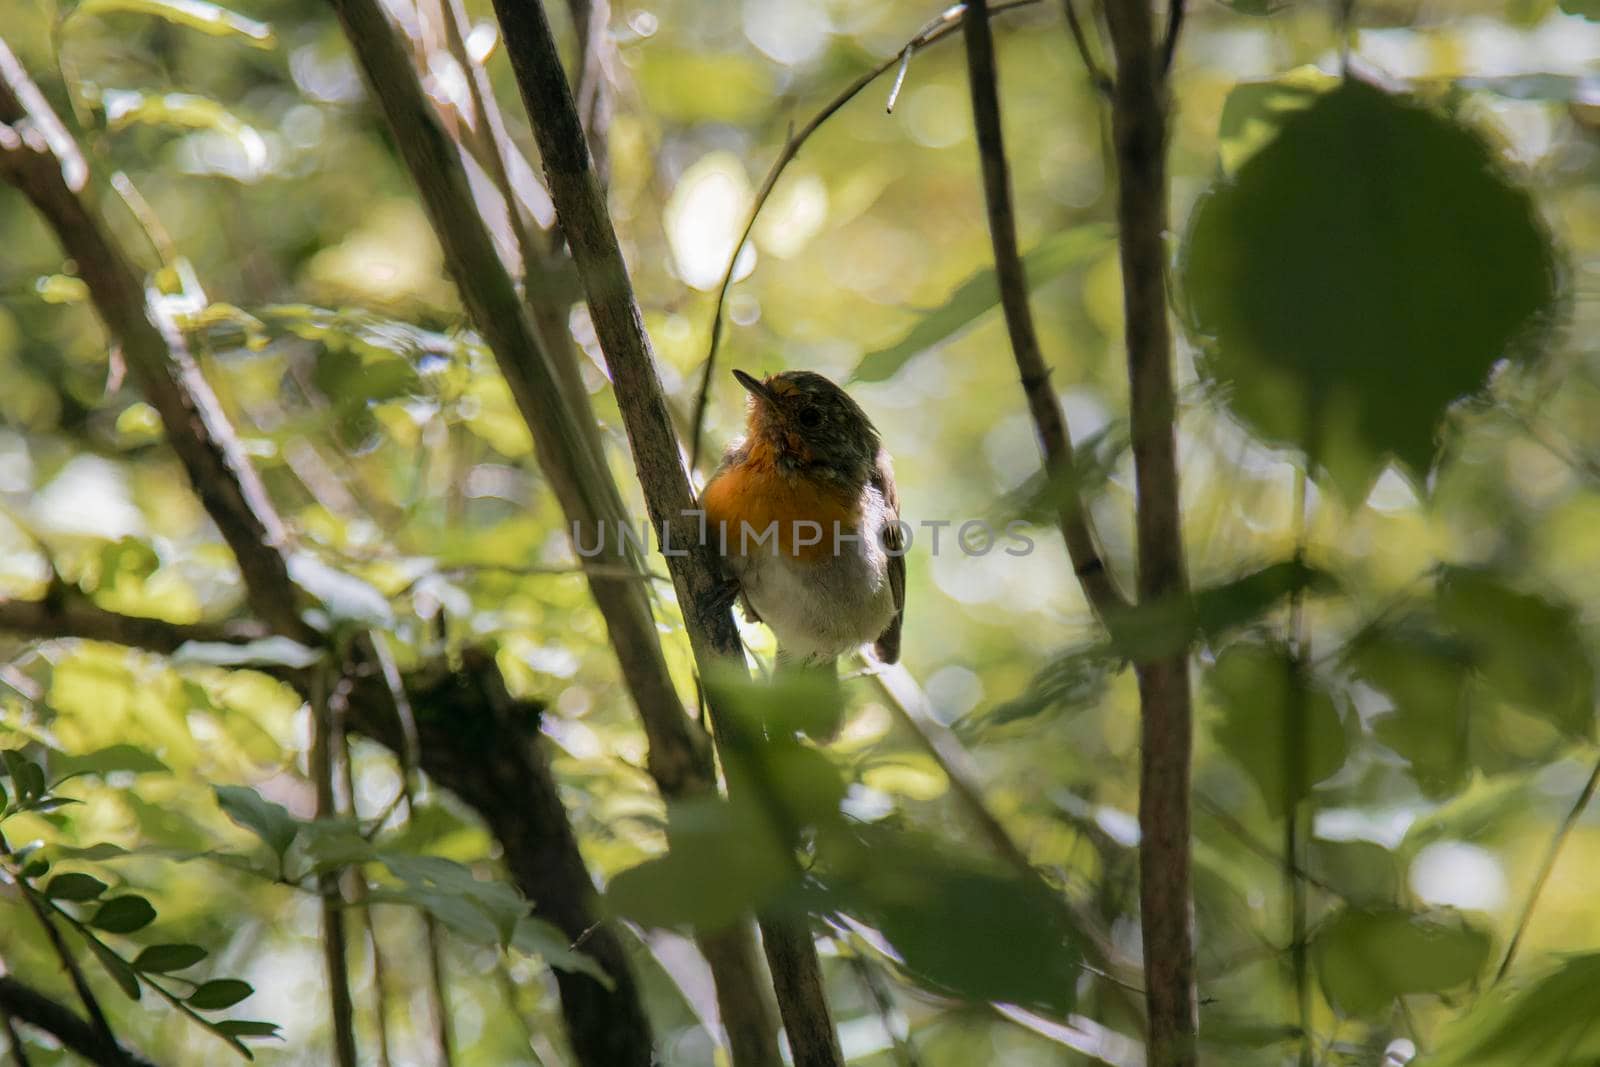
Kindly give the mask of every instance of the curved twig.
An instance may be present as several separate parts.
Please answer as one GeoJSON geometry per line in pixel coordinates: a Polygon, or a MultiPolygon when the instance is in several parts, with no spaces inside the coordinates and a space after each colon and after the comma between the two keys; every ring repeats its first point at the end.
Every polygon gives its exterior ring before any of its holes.
{"type": "MultiPolygon", "coordinates": [[[[892,109],[913,52],[941,40],[959,28],[965,16],[965,6],[952,9],[928,24],[899,51],[861,75],[837,95],[797,131],[790,132],[758,191],[720,282],[712,322],[710,340],[695,401],[690,441],[690,470],[698,469],[703,435],[703,425],[723,327],[723,312],[739,256],[749,240],[755,224],[781,175],[808,139],[829,119],[876,79],[892,68],[899,69],[888,107],[892,109]]],[[[1041,0],[1013,0],[993,6],[990,15],[1034,5],[1041,0]]]]}

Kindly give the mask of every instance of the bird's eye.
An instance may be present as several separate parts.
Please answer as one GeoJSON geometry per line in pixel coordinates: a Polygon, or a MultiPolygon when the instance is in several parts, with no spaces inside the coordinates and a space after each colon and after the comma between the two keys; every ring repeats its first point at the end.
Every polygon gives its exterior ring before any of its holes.
{"type": "Polygon", "coordinates": [[[803,427],[810,429],[817,428],[823,422],[821,412],[815,407],[802,408],[798,415],[798,420],[803,427]]]}

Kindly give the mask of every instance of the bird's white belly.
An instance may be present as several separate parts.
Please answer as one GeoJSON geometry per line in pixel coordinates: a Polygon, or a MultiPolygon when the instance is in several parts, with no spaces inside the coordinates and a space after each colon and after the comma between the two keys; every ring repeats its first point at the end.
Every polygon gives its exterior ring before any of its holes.
{"type": "Polygon", "coordinates": [[[782,656],[796,660],[830,660],[879,638],[895,614],[893,595],[887,576],[887,556],[881,542],[881,522],[868,521],[859,542],[843,539],[835,551],[831,535],[825,535],[824,554],[812,560],[797,559],[758,548],[749,556],[730,556],[728,562],[749,604],[774,633],[782,656]]]}

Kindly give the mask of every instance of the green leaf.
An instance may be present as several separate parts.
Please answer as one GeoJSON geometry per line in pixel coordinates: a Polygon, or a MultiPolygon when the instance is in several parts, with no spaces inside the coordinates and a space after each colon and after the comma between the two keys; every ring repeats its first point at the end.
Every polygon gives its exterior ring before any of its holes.
{"type": "Polygon", "coordinates": [[[1459,914],[1443,910],[1412,912],[1394,908],[1345,908],[1324,921],[1312,935],[1311,952],[1324,993],[1335,1010],[1345,1016],[1373,1016],[1388,1010],[1396,998],[1404,995],[1445,992],[1475,980],[1488,958],[1491,945],[1489,934],[1468,924],[1459,914]]]}
{"type": "Polygon", "coordinates": [[[185,1001],[189,1006],[197,1010],[218,1010],[230,1007],[248,997],[255,991],[248,982],[237,979],[226,978],[208,981],[200,985],[185,1001]]]}
{"type": "Polygon", "coordinates": [[[1397,899],[1400,889],[1400,872],[1394,853],[1375,842],[1364,840],[1332,840],[1317,838],[1310,841],[1308,865],[1316,876],[1337,891],[1345,901],[1356,904],[1389,905],[1397,899]]]}
{"type": "Polygon", "coordinates": [[[277,42],[269,25],[245,17],[204,0],[82,0],[72,11],[73,15],[99,15],[118,12],[130,12],[150,15],[215,36],[239,36],[256,48],[271,49],[277,42]]]}
{"type": "Polygon", "coordinates": [[[1600,0],[1560,0],[1560,10],[1568,14],[1577,15],[1592,20],[1600,20],[1600,0]]]}
{"type": "MultiPolygon", "coordinates": [[[[911,358],[962,331],[999,303],[998,282],[993,268],[985,268],[972,275],[956,289],[942,306],[928,313],[899,341],[889,347],[866,354],[850,376],[853,381],[882,381],[892,376],[911,358]]],[[[1102,224],[1087,224],[1048,237],[1023,258],[1030,288],[1040,285],[1087,261],[1107,247],[1114,231],[1102,224]]]]}
{"type": "Polygon", "coordinates": [[[147,750],[132,744],[118,744],[80,755],[59,754],[52,757],[49,769],[58,776],[57,785],[64,778],[85,774],[104,775],[116,772],[147,773],[165,773],[171,771],[167,765],[147,750]]]}
{"type": "Polygon", "coordinates": [[[1221,652],[1206,679],[1223,715],[1213,731],[1217,743],[1243,767],[1256,784],[1268,809],[1279,816],[1285,812],[1287,801],[1303,799],[1314,785],[1338,771],[1346,758],[1348,742],[1336,705],[1325,687],[1294,663],[1287,650],[1280,646],[1238,642],[1221,652]],[[1300,717],[1298,737],[1304,748],[1303,788],[1289,796],[1288,765],[1292,715],[1300,717]]]}
{"type": "Polygon", "coordinates": [[[160,944],[147,947],[140,952],[130,965],[137,971],[163,974],[185,969],[197,964],[207,957],[208,953],[203,947],[191,944],[160,944]]]}
{"type": "Polygon", "coordinates": [[[649,926],[664,927],[685,924],[708,930],[719,929],[772,900],[793,881],[793,864],[788,852],[763,813],[718,799],[703,798],[669,804],[668,853],[616,874],[607,887],[604,900],[609,911],[649,926]]]}
{"type": "Polygon", "coordinates": [[[216,642],[186,642],[175,651],[171,661],[176,665],[194,665],[232,667],[287,667],[297,669],[308,667],[323,660],[324,654],[286,637],[276,636],[242,643],[216,642]]]}
{"type": "Polygon", "coordinates": [[[85,942],[102,967],[125,994],[135,1001],[140,1000],[141,992],[138,974],[119,956],[95,938],[88,937],[85,942]]]}
{"type": "Polygon", "coordinates": [[[1224,172],[1234,174],[1245,161],[1274,137],[1289,116],[1312,105],[1320,95],[1339,85],[1339,79],[1311,66],[1303,66],[1290,71],[1273,80],[1239,83],[1230,92],[1224,104],[1218,131],[1219,151],[1224,172]]]}
{"type": "Polygon", "coordinates": [[[76,872],[67,872],[53,877],[44,888],[45,895],[51,899],[81,902],[95,899],[107,890],[107,884],[90,875],[76,872]]]}
{"type": "Polygon", "coordinates": [[[386,597],[376,588],[364,580],[330,566],[308,552],[296,552],[289,558],[289,572],[293,581],[320,602],[335,622],[351,623],[365,627],[388,628],[394,625],[393,611],[386,597]]]}
{"type": "Polygon", "coordinates": [[[1454,794],[1465,782],[1470,771],[1468,756],[1468,685],[1471,651],[1456,640],[1430,632],[1413,620],[1405,620],[1364,635],[1347,654],[1347,662],[1357,677],[1386,694],[1394,706],[1373,721],[1373,731],[1378,740],[1407,760],[1418,786],[1428,796],[1438,798],[1454,794]]]}
{"type": "Polygon", "coordinates": [[[528,912],[529,904],[514,888],[503,882],[479,879],[464,865],[438,857],[413,855],[386,851],[375,856],[405,883],[404,888],[385,890],[386,899],[423,908],[464,935],[480,943],[504,945],[511,941],[517,924],[528,912]]]}
{"type": "Polygon", "coordinates": [[[542,958],[548,966],[570,972],[586,974],[610,990],[614,988],[614,980],[592,956],[572,948],[566,935],[552,923],[534,916],[524,916],[518,921],[511,943],[517,951],[542,958]]]}
{"type": "Polygon", "coordinates": [[[1595,676],[1586,640],[1578,625],[1578,613],[1574,607],[1510,588],[1492,571],[1449,567],[1441,573],[1437,602],[1442,619],[1473,647],[1474,659],[1489,685],[1504,698],[1528,712],[1545,719],[1571,739],[1588,740],[1594,735],[1595,676]]]}
{"type": "Polygon", "coordinates": [[[838,731],[843,711],[843,694],[836,675],[827,671],[798,670],[778,672],[769,679],[752,678],[742,665],[719,664],[719,669],[708,674],[706,681],[708,699],[725,714],[736,715],[753,736],[768,735],[786,737],[799,733],[821,738],[830,737],[838,731]]]}
{"type": "Polygon", "coordinates": [[[279,1037],[281,1027],[277,1024],[266,1021],[230,1019],[216,1021],[212,1025],[215,1030],[230,1037],[248,1037],[275,1038],[279,1037]]]}
{"type": "Polygon", "coordinates": [[[976,855],[952,851],[932,839],[872,825],[821,837],[819,845],[821,888],[807,894],[816,900],[812,911],[841,910],[876,928],[894,947],[909,972],[933,991],[977,1003],[1006,1001],[1063,1015],[1071,1009],[1081,972],[1080,937],[1064,904],[1039,880],[1020,878],[976,855]]]}
{"type": "Polygon", "coordinates": [[[134,895],[126,895],[107,899],[103,902],[89,921],[89,925],[111,933],[126,934],[134,932],[150,924],[158,916],[155,909],[145,897],[134,895]]]}
{"type": "Polygon", "coordinates": [[[1595,1025],[1594,991],[1600,987],[1600,953],[1566,956],[1534,978],[1501,985],[1478,1000],[1469,1011],[1443,1027],[1434,1052],[1415,1061],[1417,1067],[1526,1067],[1543,1064],[1573,1065],[1600,1062],[1600,1028],[1595,1025]]]}
{"type": "Polygon", "coordinates": [[[0,750],[0,760],[4,763],[7,773],[11,777],[17,798],[20,802],[31,803],[36,801],[45,794],[46,782],[44,772],[38,765],[14,749],[0,750]]]}
{"type": "Polygon", "coordinates": [[[297,836],[299,824],[283,806],[262,798],[254,789],[238,786],[216,786],[214,790],[220,807],[235,823],[251,831],[263,840],[279,859],[280,865],[284,855],[297,836]]]}
{"type": "Polygon", "coordinates": [[[1496,361],[1532,357],[1554,312],[1557,274],[1551,242],[1530,195],[1503,177],[1496,155],[1480,137],[1437,111],[1352,78],[1285,119],[1276,137],[1206,195],[1194,212],[1181,263],[1188,323],[1203,351],[1202,372],[1237,415],[1264,439],[1302,449],[1352,499],[1361,499],[1391,456],[1420,479],[1432,464],[1440,425],[1450,404],[1480,389],[1496,361]]]}

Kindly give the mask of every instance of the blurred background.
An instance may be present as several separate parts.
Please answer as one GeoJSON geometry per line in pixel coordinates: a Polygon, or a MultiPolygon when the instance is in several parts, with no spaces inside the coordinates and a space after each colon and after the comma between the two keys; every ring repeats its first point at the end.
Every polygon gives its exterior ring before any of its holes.
{"type": "MultiPolygon", "coordinates": [[[[230,10],[271,30],[209,33],[121,6],[0,0],[0,32],[82,138],[93,167],[137,192],[105,203],[112,226],[191,308],[196,350],[301,544],[391,597],[403,660],[434,642],[492,641],[515,693],[548,703],[543,725],[585,855],[601,880],[662,850],[662,804],[641,768],[644,741],[511,396],[469,329],[422,209],[327,6],[307,0],[236,0],[230,10]]],[[[1600,429],[1593,270],[1600,247],[1600,25],[1578,0],[1361,2],[1347,42],[1329,4],[1195,2],[1177,60],[1171,157],[1174,245],[1243,133],[1222,123],[1234,87],[1309,66],[1336,75],[1347,43],[1356,68],[1405,86],[1482,134],[1533,198],[1563,262],[1563,321],[1539,359],[1496,375],[1489,392],[1448,412],[1431,472],[1386,468],[1362,495],[1309,485],[1304,558],[1337,578],[1339,593],[1307,602],[1311,663],[1338,737],[1314,799],[1312,919],[1349,900],[1453,911],[1498,959],[1592,763],[1593,604],[1600,587],[1600,429]],[[1559,661],[1527,669],[1474,660],[1357,662],[1354,639],[1426,602],[1439,566],[1493,570],[1499,618],[1559,661]],[[1563,711],[1497,675],[1561,676],[1563,711]]],[[[725,370],[813,369],[851,386],[891,450],[909,522],[1029,517],[1039,455],[994,300],[961,287],[991,264],[961,47],[955,37],[915,53],[891,114],[891,74],[871,84],[809,139],[774,189],[734,270],[698,476],[741,429],[744,395],[725,370]]],[[[6,641],[0,691],[7,731],[73,753],[131,744],[160,762],[81,783],[71,812],[7,820],[9,839],[144,847],[116,870],[159,903],[163,930],[199,943],[256,989],[247,1014],[281,1024],[283,1041],[256,1046],[263,1064],[327,1063],[314,897],[209,863],[162,857],[251,844],[212,803],[211,784],[242,783],[307,816],[306,715],[291,692],[259,674],[189,666],[94,643],[6,641]]],[[[788,133],[939,14],[907,0],[616,0],[604,71],[615,104],[606,145],[610,200],[672,405],[686,439],[723,273],[762,179],[788,133]]],[[[1044,521],[1028,554],[912,551],[903,658],[936,715],[969,746],[996,814],[1111,942],[1136,960],[1137,712],[1133,675],[1106,656],[1054,527],[1044,521]]],[[[225,617],[243,604],[235,567],[119,363],[60,250],[19,193],[0,193],[0,596],[41,597],[56,573],[108,609],[178,621],[225,617]]],[[[1132,486],[1107,117],[1054,4],[1037,2],[995,15],[1002,99],[1023,252],[1037,248],[1034,311],[1074,437],[1094,462],[1088,492],[1115,573],[1132,579],[1132,486]]],[[[1217,1064],[1290,1063],[1280,809],[1260,785],[1261,740],[1236,713],[1265,691],[1249,662],[1217,680],[1227,650],[1206,650],[1198,689],[1195,836],[1203,1028],[1217,1064]]],[[[933,995],[897,974],[893,957],[842,933],[823,951],[847,1055],[865,1065],[1136,1063],[1140,1022],[1126,993],[1086,978],[1072,1019],[1019,1021],[933,995]]],[[[1194,347],[1179,330],[1183,498],[1193,583],[1209,587],[1295,554],[1297,454],[1259,441],[1198,374],[1194,347]]],[[[461,1064],[565,1063],[554,988],[538,957],[450,939],[448,1002],[461,1064]]],[[[899,729],[875,686],[852,680],[846,728],[827,751],[849,781],[848,812],[965,839],[942,770],[899,729]]],[[[1325,1063],[1400,1062],[1447,1032],[1477,979],[1449,995],[1414,988],[1378,1013],[1315,1008],[1325,1063]]],[[[667,1063],[712,1063],[703,970],[683,936],[650,931],[637,944],[667,1063]]],[[[1600,947],[1590,870],[1600,854],[1595,818],[1579,814],[1528,925],[1520,960],[1600,947]]],[[[407,846],[495,872],[494,842],[451,796],[433,791],[402,830],[407,846]]],[[[407,1030],[427,1015],[414,914],[381,912],[396,987],[394,1063],[429,1063],[407,1030]]],[[[220,1062],[229,1052],[173,1012],[120,1010],[129,1039],[166,1063],[220,1062]]],[[[570,325],[632,515],[645,515],[575,276],[570,325]]],[[[7,895],[0,950],[13,971],[48,985],[60,978],[48,950],[7,895]]],[[[487,4],[469,4],[514,141],[537,159],[487,4]]],[[[355,800],[371,816],[395,795],[399,777],[386,753],[357,746],[355,800]]],[[[671,665],[690,696],[688,651],[661,586],[671,665]]],[[[1288,625],[1282,611],[1254,621],[1266,648],[1288,625]]],[[[1513,657],[1521,648],[1496,631],[1480,643],[1513,657]]],[[[445,99],[462,85],[442,70],[429,91],[445,99]]],[[[572,45],[568,8],[550,4],[551,18],[572,45]]]]}

